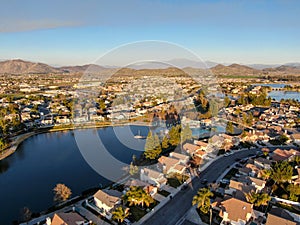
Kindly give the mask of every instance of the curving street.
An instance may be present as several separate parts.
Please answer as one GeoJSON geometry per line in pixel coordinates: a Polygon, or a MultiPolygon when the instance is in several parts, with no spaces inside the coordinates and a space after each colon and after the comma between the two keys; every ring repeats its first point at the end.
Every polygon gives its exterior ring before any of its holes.
{"type": "Polygon", "coordinates": [[[255,148],[255,149],[246,150],[237,152],[230,156],[226,157],[221,157],[215,161],[203,171],[199,177],[195,177],[189,185],[187,189],[181,191],[172,199],[165,205],[155,213],[146,221],[141,224],[146,225],[173,225],[177,223],[186,213],[192,206],[191,202],[193,197],[197,192],[199,188],[204,187],[204,185],[200,183],[203,179],[207,179],[209,183],[216,181],[218,178],[226,169],[228,167],[235,163],[236,158],[246,158],[249,154],[253,154],[260,149],[255,148]]]}

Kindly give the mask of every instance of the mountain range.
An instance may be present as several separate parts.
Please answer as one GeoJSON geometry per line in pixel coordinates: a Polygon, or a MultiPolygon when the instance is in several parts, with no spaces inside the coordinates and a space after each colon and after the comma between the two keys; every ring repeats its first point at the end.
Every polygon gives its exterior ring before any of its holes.
{"type": "MultiPolygon", "coordinates": [[[[258,64],[246,65],[236,64],[226,65],[220,64],[213,62],[198,62],[190,60],[184,59],[176,59],[168,61],[162,63],[148,62],[140,64],[132,65],[128,66],[128,70],[121,70],[123,71],[132,72],[138,70],[144,71],[147,69],[163,69],[166,73],[166,69],[169,69],[171,73],[175,66],[179,68],[191,69],[191,68],[195,70],[199,69],[201,70],[209,68],[215,75],[219,75],[223,76],[230,75],[241,75],[245,76],[249,75],[264,75],[268,74],[273,75],[278,75],[282,74],[287,75],[300,75],[300,63],[290,63],[282,65],[268,65],[258,64]]],[[[94,64],[90,64],[78,66],[71,66],[55,67],[44,63],[34,62],[25,61],[20,59],[10,60],[0,61],[0,74],[26,74],[33,73],[37,74],[64,73],[82,73],[88,69],[90,73],[91,71],[96,73],[105,70],[109,70],[114,67],[108,66],[102,66],[94,64]]]]}

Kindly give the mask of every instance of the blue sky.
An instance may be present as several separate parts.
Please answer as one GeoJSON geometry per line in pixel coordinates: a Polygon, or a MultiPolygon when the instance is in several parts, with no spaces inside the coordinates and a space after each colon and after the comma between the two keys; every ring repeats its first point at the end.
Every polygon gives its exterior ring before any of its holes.
{"type": "MultiPolygon", "coordinates": [[[[26,0],[4,0],[0,9],[0,59],[20,58],[33,61],[39,61],[55,65],[70,65],[92,63],[100,56],[111,49],[120,45],[136,41],[149,40],[161,40],[179,44],[191,50],[205,60],[234,63],[277,63],[300,62],[300,1],[278,0],[271,1],[255,0],[248,1],[242,0],[211,1],[181,0],[125,0],[115,1],[87,0],[83,1],[59,0],[26,0]]],[[[173,56],[178,59],[181,56],[173,56]]]]}

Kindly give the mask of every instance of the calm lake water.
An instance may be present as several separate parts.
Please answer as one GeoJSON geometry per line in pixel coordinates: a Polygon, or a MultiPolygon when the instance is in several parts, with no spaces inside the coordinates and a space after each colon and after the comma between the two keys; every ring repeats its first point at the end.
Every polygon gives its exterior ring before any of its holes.
{"type": "Polygon", "coordinates": [[[300,101],[300,92],[290,91],[272,91],[268,93],[268,96],[272,97],[270,98],[277,100],[275,101],[280,101],[282,99],[294,99],[300,101]]]}
{"type": "Polygon", "coordinates": [[[287,85],[289,84],[276,83],[268,84],[256,83],[258,84],[253,84],[253,86],[263,86],[275,88],[283,88],[287,85]]]}
{"type": "MultiPolygon", "coordinates": [[[[93,187],[100,187],[100,185],[108,185],[110,181],[101,176],[90,167],[83,158],[77,146],[74,135],[72,131],[47,133],[37,135],[25,140],[14,154],[0,162],[0,225],[7,225],[12,224],[12,221],[20,218],[22,208],[27,207],[33,212],[39,212],[45,210],[53,205],[53,189],[57,183],[65,183],[72,191],[72,196],[77,196],[83,191],[93,187]]],[[[133,150],[126,145],[122,144],[116,136],[116,133],[122,132],[127,127],[109,127],[95,130],[94,132],[98,134],[104,145],[114,157],[126,163],[131,163],[133,153],[138,156],[143,152],[133,150]]],[[[147,135],[148,131],[148,127],[130,126],[129,129],[132,133],[132,137],[128,141],[132,143],[139,149],[144,149],[145,140],[137,139],[133,138],[139,131],[141,135],[147,135]]],[[[75,131],[84,134],[92,131],[90,130],[75,131]]],[[[90,148],[87,144],[86,148],[90,148]]]]}

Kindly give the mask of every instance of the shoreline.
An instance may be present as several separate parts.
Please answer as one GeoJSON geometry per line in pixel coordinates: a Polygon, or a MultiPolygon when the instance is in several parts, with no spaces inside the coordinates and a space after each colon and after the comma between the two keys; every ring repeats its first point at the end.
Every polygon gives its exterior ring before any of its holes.
{"type": "Polygon", "coordinates": [[[58,128],[53,127],[49,129],[45,128],[41,128],[38,130],[18,135],[12,138],[11,141],[10,145],[0,152],[0,161],[10,156],[17,151],[20,144],[27,139],[35,135],[41,134],[44,133],[59,132],[64,131],[70,131],[82,129],[89,129],[96,128],[96,129],[109,127],[122,126],[127,126],[125,125],[132,126],[150,126],[149,123],[145,122],[139,122],[137,123],[133,122],[113,123],[109,122],[111,123],[101,124],[89,124],[78,126],[77,126],[73,124],[69,124],[65,127],[56,127],[58,128]]]}

